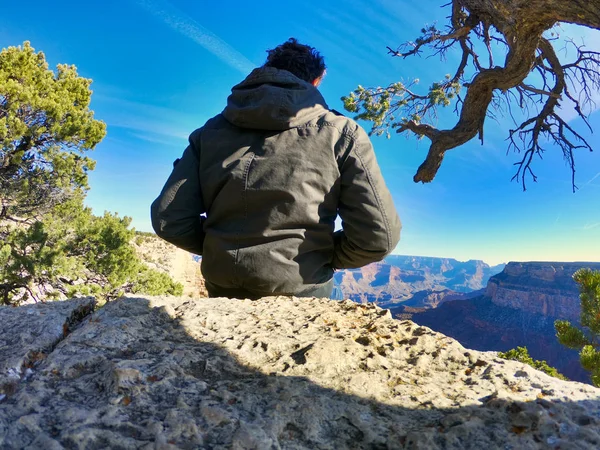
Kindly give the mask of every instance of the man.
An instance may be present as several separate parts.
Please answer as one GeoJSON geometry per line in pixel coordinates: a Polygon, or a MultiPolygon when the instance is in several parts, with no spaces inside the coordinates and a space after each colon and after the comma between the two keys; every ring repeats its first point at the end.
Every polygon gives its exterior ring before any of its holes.
{"type": "Polygon", "coordinates": [[[179,247],[202,257],[202,270],[210,297],[253,298],[270,295],[287,295],[329,297],[332,291],[334,270],[359,267],[383,259],[398,244],[401,225],[390,194],[381,175],[370,140],[364,130],[353,121],[329,109],[317,88],[326,72],[323,57],[313,48],[299,43],[293,38],[268,52],[267,62],[234,87],[223,112],[192,133],[183,156],[174,163],[174,168],[161,193],[151,206],[152,223],[157,235],[179,247]],[[334,233],[334,222],[339,213],[343,229],[334,233]]]}

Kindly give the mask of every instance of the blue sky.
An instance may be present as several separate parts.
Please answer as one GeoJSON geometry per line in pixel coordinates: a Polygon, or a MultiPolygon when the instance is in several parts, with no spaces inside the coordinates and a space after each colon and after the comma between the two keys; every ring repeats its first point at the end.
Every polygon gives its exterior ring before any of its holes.
{"type": "MultiPolygon", "coordinates": [[[[419,78],[423,87],[454,70],[455,53],[442,63],[435,58],[395,59],[386,54],[386,48],[416,38],[422,25],[436,21],[442,25],[448,11],[439,7],[445,2],[426,0],[417,3],[388,0],[359,1],[303,1],[219,2],[170,0],[110,0],[102,2],[48,1],[27,1],[27,15],[18,1],[5,3],[0,20],[0,47],[20,44],[26,39],[45,54],[52,67],[59,63],[76,64],[81,75],[94,79],[92,109],[108,126],[108,135],[91,156],[97,160],[97,167],[90,177],[91,190],[86,201],[99,214],[107,210],[130,216],[136,229],[150,231],[149,207],[169,174],[172,161],[182,153],[190,133],[223,109],[231,87],[264,62],[266,51],[292,36],[321,50],[329,70],[320,90],[332,108],[342,110],[340,98],[358,86],[383,86],[391,82],[419,78]]],[[[426,185],[413,183],[412,178],[428,149],[426,140],[420,142],[398,135],[372,138],[379,162],[403,222],[402,240],[394,253],[484,260],[489,263],[536,260],[573,261],[600,261],[600,135],[585,131],[579,118],[570,123],[582,130],[597,151],[577,153],[576,183],[580,188],[574,195],[571,191],[569,170],[558,150],[549,145],[543,160],[535,163],[538,183],[529,183],[525,193],[519,184],[510,182],[518,155],[506,153],[506,135],[510,122],[487,120],[484,146],[476,140],[448,153],[435,181],[426,185]]],[[[563,34],[571,33],[600,49],[600,32],[565,27],[563,34]]],[[[590,115],[592,128],[600,129],[600,112],[590,115]]],[[[450,124],[454,117],[449,109],[440,119],[440,124],[450,124]]]]}

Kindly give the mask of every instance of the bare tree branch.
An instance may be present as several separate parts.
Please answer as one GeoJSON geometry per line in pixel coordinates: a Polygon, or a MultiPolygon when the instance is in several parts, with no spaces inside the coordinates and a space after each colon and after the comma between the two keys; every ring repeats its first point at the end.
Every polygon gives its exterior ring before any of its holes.
{"type": "Polygon", "coordinates": [[[593,94],[600,89],[600,52],[590,50],[569,41],[569,53],[575,52],[575,59],[563,65],[558,57],[551,39],[543,36],[559,22],[571,23],[600,30],[600,0],[573,0],[566,2],[555,0],[452,0],[449,24],[443,32],[435,26],[424,27],[420,37],[397,48],[387,47],[389,55],[405,58],[420,54],[426,49],[442,58],[453,45],[460,49],[460,58],[454,75],[430,86],[426,95],[393,83],[387,88],[361,88],[343,99],[347,110],[358,113],[357,118],[374,122],[371,133],[381,134],[393,127],[399,133],[407,131],[431,140],[427,156],[414,177],[414,182],[431,182],[440,168],[445,152],[462,145],[477,136],[483,141],[483,126],[487,116],[497,119],[496,112],[503,113],[504,104],[516,127],[509,131],[509,149],[522,153],[514,178],[526,188],[526,176],[536,180],[531,166],[535,155],[541,156],[545,144],[553,144],[560,148],[572,171],[572,184],[575,191],[575,149],[592,149],[588,142],[561,115],[563,107],[571,106],[590,128],[585,110],[593,106],[593,94]],[[454,109],[459,117],[454,127],[442,130],[436,128],[437,107],[451,105],[456,99],[454,109]],[[483,68],[475,45],[476,41],[482,42],[488,54],[488,66],[483,68]],[[506,53],[502,64],[495,65],[493,43],[501,44],[506,53]],[[465,80],[465,74],[470,62],[475,70],[472,80],[465,80]],[[532,71],[539,75],[539,80],[527,78],[532,71]],[[517,105],[521,110],[517,115],[512,107],[517,105]],[[460,93],[461,87],[466,88],[466,93],[460,93]],[[525,114],[525,119],[516,118],[525,114]]]}

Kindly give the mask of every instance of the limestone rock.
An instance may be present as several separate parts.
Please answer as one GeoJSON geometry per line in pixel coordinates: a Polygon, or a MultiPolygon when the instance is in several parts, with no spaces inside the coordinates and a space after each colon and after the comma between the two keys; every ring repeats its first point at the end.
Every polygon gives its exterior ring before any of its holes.
{"type": "Polygon", "coordinates": [[[583,384],[557,380],[520,363],[498,359],[495,354],[467,350],[452,339],[411,322],[393,320],[388,312],[375,306],[318,299],[271,297],[255,301],[220,299],[126,298],[105,305],[63,338],[13,394],[0,402],[0,448],[230,449],[537,449],[600,448],[600,390],[583,384]]]}
{"type": "Polygon", "coordinates": [[[68,333],[80,321],[92,312],[95,304],[94,298],[85,298],[74,300],[58,302],[31,304],[17,308],[6,306],[0,306],[0,401],[16,390],[18,383],[32,375],[34,367],[48,356],[54,348],[68,333]]]}

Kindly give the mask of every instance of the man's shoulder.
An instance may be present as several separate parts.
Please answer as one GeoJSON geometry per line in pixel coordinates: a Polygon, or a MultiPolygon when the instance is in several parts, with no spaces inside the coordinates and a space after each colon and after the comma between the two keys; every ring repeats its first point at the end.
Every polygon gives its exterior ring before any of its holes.
{"type": "Polygon", "coordinates": [[[337,116],[346,117],[346,116],[337,110],[335,109],[330,109],[329,111],[332,113],[337,116]]]}
{"type": "Polygon", "coordinates": [[[199,139],[203,131],[212,129],[216,129],[225,127],[230,126],[229,122],[221,115],[223,114],[218,114],[207,120],[204,125],[194,130],[190,135],[190,140],[195,140],[199,139]]]}
{"type": "Polygon", "coordinates": [[[210,129],[221,128],[226,127],[231,125],[229,121],[224,117],[222,113],[220,113],[207,120],[203,127],[200,129],[210,129]]]}
{"type": "Polygon", "coordinates": [[[352,138],[356,136],[362,129],[356,121],[340,112],[334,109],[329,109],[327,115],[326,113],[325,119],[335,125],[342,134],[348,137],[352,138]]]}

